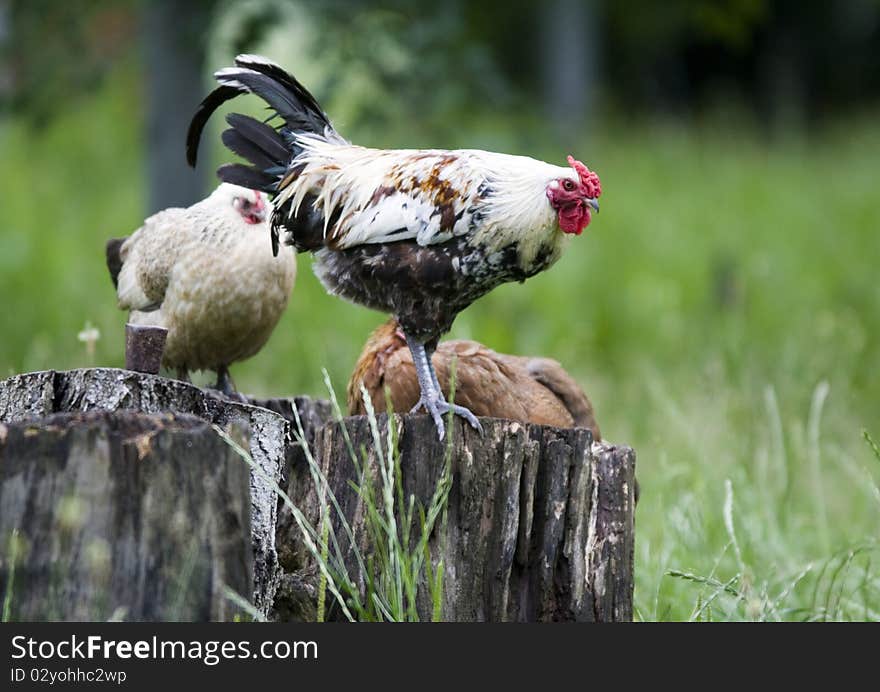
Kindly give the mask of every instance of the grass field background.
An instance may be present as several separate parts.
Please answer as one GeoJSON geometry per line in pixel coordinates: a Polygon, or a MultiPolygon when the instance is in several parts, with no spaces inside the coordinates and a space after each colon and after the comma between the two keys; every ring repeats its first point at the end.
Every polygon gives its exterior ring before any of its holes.
{"type": "MultiPolygon", "coordinates": [[[[877,619],[880,615],[880,490],[880,457],[874,455],[862,431],[880,438],[880,207],[878,200],[880,129],[873,117],[826,124],[810,133],[770,140],[748,125],[712,120],[682,125],[600,120],[575,153],[602,175],[602,212],[554,268],[522,285],[504,285],[460,315],[450,336],[476,339],[501,352],[548,355],[561,361],[592,396],[606,438],[636,447],[642,495],[636,518],[636,606],[639,619],[877,619]]],[[[144,218],[144,145],[139,93],[129,67],[121,66],[94,96],[73,104],[42,130],[13,119],[0,120],[0,209],[0,373],[123,363],[123,323],[103,261],[104,239],[132,232],[144,218]],[[76,335],[89,321],[102,334],[92,358],[76,335]]],[[[340,393],[368,332],[385,317],[325,295],[312,273],[310,257],[302,256],[292,304],[264,352],[232,370],[239,389],[256,395],[323,394],[321,369],[326,367],[340,393]]],[[[470,146],[520,153],[559,162],[566,156],[541,135],[540,122],[477,120],[434,140],[426,130],[345,131],[358,143],[382,146],[470,146]]]]}

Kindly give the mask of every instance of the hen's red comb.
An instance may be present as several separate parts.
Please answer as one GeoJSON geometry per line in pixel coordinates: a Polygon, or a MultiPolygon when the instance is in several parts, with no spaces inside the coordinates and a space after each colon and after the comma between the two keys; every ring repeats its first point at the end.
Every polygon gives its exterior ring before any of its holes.
{"type": "Polygon", "coordinates": [[[586,165],[569,155],[567,158],[568,164],[577,172],[582,184],[586,189],[589,196],[593,198],[598,198],[601,194],[601,184],[598,175],[588,169],[586,165]]]}

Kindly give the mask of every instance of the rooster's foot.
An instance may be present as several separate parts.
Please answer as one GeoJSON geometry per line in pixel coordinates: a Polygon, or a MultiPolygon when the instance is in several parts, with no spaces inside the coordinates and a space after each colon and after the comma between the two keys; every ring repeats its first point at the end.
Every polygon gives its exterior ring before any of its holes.
{"type": "Polygon", "coordinates": [[[441,398],[430,399],[423,396],[409,413],[414,413],[423,407],[433,418],[438,434],[439,439],[442,441],[445,436],[445,427],[443,419],[443,415],[448,413],[451,410],[454,414],[462,417],[475,429],[483,436],[483,429],[477,417],[467,408],[456,404],[450,404],[441,398]]]}

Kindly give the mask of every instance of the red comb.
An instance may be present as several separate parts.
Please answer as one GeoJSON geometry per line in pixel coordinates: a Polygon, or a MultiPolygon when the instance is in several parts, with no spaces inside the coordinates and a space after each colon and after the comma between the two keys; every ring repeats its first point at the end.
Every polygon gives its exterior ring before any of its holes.
{"type": "Polygon", "coordinates": [[[598,175],[588,169],[588,167],[570,155],[567,158],[568,164],[577,172],[582,184],[586,189],[589,196],[593,198],[598,198],[601,194],[601,184],[598,175]]]}

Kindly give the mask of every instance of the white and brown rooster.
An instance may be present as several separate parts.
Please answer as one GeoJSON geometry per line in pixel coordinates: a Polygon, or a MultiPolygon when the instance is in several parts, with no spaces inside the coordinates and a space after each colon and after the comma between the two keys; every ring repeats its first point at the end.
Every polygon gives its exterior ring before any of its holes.
{"type": "Polygon", "coordinates": [[[226,164],[217,171],[222,180],[275,194],[272,222],[272,249],[277,252],[279,228],[286,232],[286,241],[298,250],[315,252],[315,271],[328,291],[352,302],[395,315],[403,330],[415,364],[421,395],[414,410],[424,407],[434,419],[441,439],[444,434],[442,415],[451,409],[479,430],[479,422],[467,408],[446,403],[430,360],[440,336],[449,330],[458,312],[502,282],[523,281],[549,267],[558,259],[569,237],[580,234],[589,223],[601,191],[599,177],[569,155],[567,168],[529,158],[474,150],[379,150],[352,145],[337,133],[313,96],[292,76],[262,56],[239,55],[234,66],[214,73],[220,86],[205,98],[193,118],[187,137],[187,158],[194,166],[201,132],[211,114],[223,103],[243,93],[254,93],[267,103],[274,114],[266,123],[241,114],[229,114],[223,140],[227,147],[253,164],[226,164]]]}
{"type": "Polygon", "coordinates": [[[131,311],[130,323],[162,326],[169,330],[163,354],[163,366],[176,370],[180,379],[189,380],[188,371],[210,369],[218,372],[217,388],[229,395],[234,391],[227,366],[256,354],[265,344],[288,304],[296,273],[296,256],[291,250],[274,257],[268,243],[270,205],[262,192],[223,183],[208,197],[188,208],[170,208],[152,215],[129,237],[109,240],[106,247],[107,264],[117,292],[119,308],[131,311]]]}

